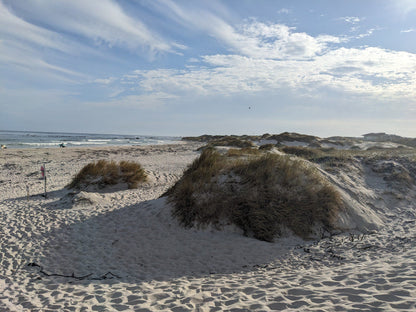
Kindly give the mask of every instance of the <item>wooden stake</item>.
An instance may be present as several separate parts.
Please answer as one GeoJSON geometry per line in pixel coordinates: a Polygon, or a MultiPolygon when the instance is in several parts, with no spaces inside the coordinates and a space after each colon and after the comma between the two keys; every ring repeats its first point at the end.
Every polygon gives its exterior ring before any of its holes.
{"type": "Polygon", "coordinates": [[[46,165],[44,162],[42,169],[43,169],[42,172],[44,180],[44,196],[46,199],[47,195],[47,190],[46,192],[47,184],[47,176],[46,169],[46,165]]]}

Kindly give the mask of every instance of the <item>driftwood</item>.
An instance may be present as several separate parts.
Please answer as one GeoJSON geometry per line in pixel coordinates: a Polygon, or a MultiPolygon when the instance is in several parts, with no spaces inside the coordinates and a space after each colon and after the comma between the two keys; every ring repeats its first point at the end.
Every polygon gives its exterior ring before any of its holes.
{"type": "Polygon", "coordinates": [[[118,276],[110,271],[99,277],[97,277],[89,278],[94,274],[92,273],[82,276],[75,276],[74,272],[70,275],[66,275],[54,273],[49,273],[45,272],[42,266],[36,263],[32,262],[27,265],[27,266],[32,267],[38,267],[39,269],[39,273],[49,277],[55,276],[59,277],[72,278],[78,280],[86,280],[84,279],[93,280],[102,280],[116,278],[120,278],[120,276],[118,276]]]}

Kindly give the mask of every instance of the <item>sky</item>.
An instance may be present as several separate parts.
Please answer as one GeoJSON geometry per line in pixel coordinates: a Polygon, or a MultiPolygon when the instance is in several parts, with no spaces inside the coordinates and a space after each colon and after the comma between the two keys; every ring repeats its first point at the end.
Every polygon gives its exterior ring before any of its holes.
{"type": "Polygon", "coordinates": [[[327,137],[335,135],[356,136],[371,132],[383,132],[416,138],[416,0],[406,0],[185,0],[0,0],[0,130],[13,130],[131,134],[180,136],[210,134],[253,134],[295,132],[327,137]]]}

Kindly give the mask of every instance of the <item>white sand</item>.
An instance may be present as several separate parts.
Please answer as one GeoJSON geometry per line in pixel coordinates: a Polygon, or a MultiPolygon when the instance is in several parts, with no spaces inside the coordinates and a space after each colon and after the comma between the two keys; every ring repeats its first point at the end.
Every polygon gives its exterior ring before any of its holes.
{"type": "Polygon", "coordinates": [[[0,151],[0,311],[277,311],[414,311],[416,307],[416,260],[415,187],[389,181],[384,171],[357,163],[341,172],[325,173],[343,192],[350,209],[343,214],[340,224],[352,232],[314,242],[288,237],[271,244],[244,237],[237,230],[229,229],[224,231],[183,229],[171,218],[169,205],[158,197],[178,179],[188,164],[198,155],[195,143],[171,146],[5,150],[0,151]],[[85,192],[73,196],[64,187],[85,164],[97,159],[134,160],[140,162],[150,175],[150,182],[136,190],[116,190],[106,193],[85,192]],[[41,197],[43,182],[40,178],[40,167],[45,161],[48,178],[48,198],[41,197]],[[43,273],[68,276],[47,276],[43,273]],[[371,231],[364,236],[359,231],[371,231]],[[26,185],[31,195],[28,200],[26,185]],[[27,266],[31,263],[41,266],[27,266]],[[81,280],[76,277],[88,276],[81,280]]]}

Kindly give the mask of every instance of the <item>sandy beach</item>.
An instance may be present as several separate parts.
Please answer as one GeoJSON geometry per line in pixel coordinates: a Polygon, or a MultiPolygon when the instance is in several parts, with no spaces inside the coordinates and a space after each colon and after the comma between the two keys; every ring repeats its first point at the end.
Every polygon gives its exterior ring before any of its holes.
{"type": "Polygon", "coordinates": [[[350,231],[313,241],[306,241],[290,235],[270,243],[243,236],[238,229],[183,229],[171,215],[171,207],[161,195],[180,178],[184,170],[199,154],[200,142],[157,146],[26,149],[7,149],[0,152],[0,311],[298,311],[414,311],[416,307],[416,188],[414,183],[409,185],[391,182],[380,168],[385,163],[369,164],[358,163],[342,172],[324,172],[329,180],[343,191],[356,210],[349,219],[350,231]],[[84,165],[100,159],[138,161],[147,172],[150,180],[137,189],[129,190],[112,189],[105,192],[74,192],[65,187],[84,165]],[[43,198],[44,186],[40,171],[42,164],[47,168],[47,197],[43,198]]]}

